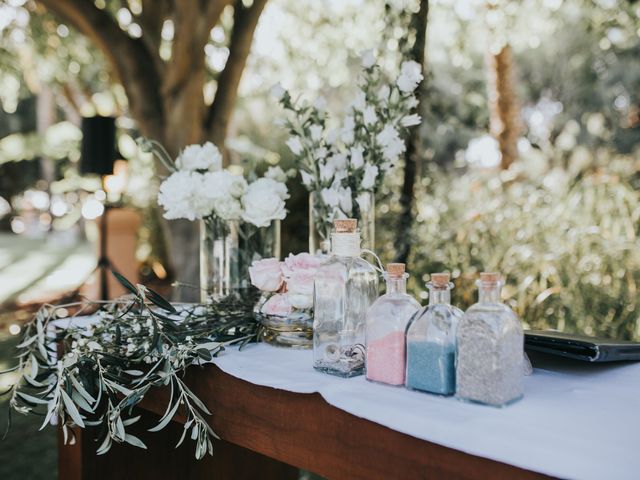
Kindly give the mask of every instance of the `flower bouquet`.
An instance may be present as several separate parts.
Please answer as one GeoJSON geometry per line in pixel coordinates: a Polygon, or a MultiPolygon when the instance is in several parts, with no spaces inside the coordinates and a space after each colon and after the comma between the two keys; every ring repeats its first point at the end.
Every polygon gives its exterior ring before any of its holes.
{"type": "Polygon", "coordinates": [[[254,261],[249,270],[251,283],[263,293],[254,310],[257,318],[263,326],[262,335],[262,340],[273,345],[295,348],[312,348],[313,316],[313,292],[314,278],[317,268],[325,260],[323,256],[301,253],[297,255],[290,254],[283,262],[273,258],[254,261]]]}
{"type": "Polygon", "coordinates": [[[359,88],[342,122],[334,128],[329,128],[330,121],[324,107],[325,102],[321,99],[312,105],[304,101],[294,101],[289,93],[278,84],[271,89],[273,94],[290,114],[285,124],[291,134],[287,144],[293,154],[304,184],[311,194],[310,203],[310,227],[316,232],[310,236],[310,250],[313,254],[317,249],[327,253],[331,226],[334,218],[358,218],[362,226],[363,246],[373,250],[375,230],[374,195],[384,178],[385,173],[390,170],[405,151],[405,142],[403,138],[408,128],[421,122],[420,116],[410,112],[419,104],[413,93],[423,78],[420,65],[412,61],[403,62],[395,82],[389,83],[371,51],[366,51],[362,57],[362,71],[358,81],[359,88]]]}
{"type": "Polygon", "coordinates": [[[191,145],[185,148],[174,163],[164,149],[155,142],[150,142],[152,149],[171,173],[161,184],[158,195],[158,202],[165,210],[164,217],[170,219],[200,220],[200,284],[203,302],[221,298],[237,290],[249,287],[248,268],[255,259],[280,255],[279,221],[286,217],[285,200],[289,197],[286,185],[286,176],[280,167],[270,167],[263,178],[253,177],[251,182],[230,168],[222,168],[222,155],[216,146],[209,142],[202,145],[191,145]]]}

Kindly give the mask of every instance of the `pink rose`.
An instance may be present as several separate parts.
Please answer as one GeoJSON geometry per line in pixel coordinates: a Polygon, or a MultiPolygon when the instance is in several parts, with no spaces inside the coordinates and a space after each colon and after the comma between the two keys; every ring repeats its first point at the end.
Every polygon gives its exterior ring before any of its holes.
{"type": "Polygon", "coordinates": [[[302,309],[312,308],[313,302],[314,281],[316,273],[316,269],[312,269],[308,270],[298,270],[293,272],[287,279],[287,294],[290,302],[295,308],[302,309]]]}
{"type": "Polygon", "coordinates": [[[280,289],[283,283],[282,268],[282,264],[277,258],[267,258],[269,259],[255,260],[249,268],[251,283],[261,291],[274,292],[280,289]]]}
{"type": "Polygon", "coordinates": [[[283,275],[287,278],[292,275],[293,272],[300,270],[310,270],[315,271],[318,267],[325,259],[323,256],[312,255],[304,252],[296,255],[290,254],[284,261],[282,267],[283,275]]]}
{"type": "Polygon", "coordinates": [[[288,300],[287,295],[283,294],[275,294],[268,299],[261,307],[261,312],[267,315],[272,315],[285,316],[290,314],[292,310],[292,306],[288,300]]]}

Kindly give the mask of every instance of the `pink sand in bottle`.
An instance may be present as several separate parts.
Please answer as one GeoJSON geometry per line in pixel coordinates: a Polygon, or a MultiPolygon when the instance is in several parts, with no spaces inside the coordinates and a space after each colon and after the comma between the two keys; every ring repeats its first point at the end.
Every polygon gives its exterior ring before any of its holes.
{"type": "Polygon", "coordinates": [[[367,379],[378,382],[394,385],[403,385],[405,382],[405,336],[403,331],[396,331],[367,344],[367,356],[366,375],[367,379]]]}

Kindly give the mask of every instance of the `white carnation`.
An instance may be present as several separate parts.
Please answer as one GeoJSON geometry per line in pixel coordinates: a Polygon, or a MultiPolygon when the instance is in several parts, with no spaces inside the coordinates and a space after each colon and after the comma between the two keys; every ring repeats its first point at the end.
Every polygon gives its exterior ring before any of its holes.
{"type": "Polygon", "coordinates": [[[377,176],[379,171],[377,166],[369,164],[368,163],[365,167],[363,178],[361,183],[361,187],[366,190],[371,189],[374,187],[377,176]]]}
{"type": "Polygon", "coordinates": [[[404,93],[411,93],[416,89],[423,77],[420,64],[414,61],[404,61],[401,66],[401,70],[396,82],[399,89],[404,93]]]}
{"type": "Polygon", "coordinates": [[[242,206],[239,200],[231,197],[223,197],[216,201],[214,208],[215,214],[220,218],[224,220],[238,220],[242,218],[242,206]]]}
{"type": "Polygon", "coordinates": [[[357,146],[350,149],[351,159],[350,158],[352,168],[356,169],[361,168],[364,164],[364,160],[363,156],[364,150],[362,146],[357,146]]]}
{"type": "Polygon", "coordinates": [[[176,161],[177,167],[181,170],[187,170],[191,171],[202,170],[219,171],[222,167],[222,155],[216,146],[212,142],[207,142],[203,145],[192,145],[185,147],[176,161]]]}
{"type": "Polygon", "coordinates": [[[203,175],[203,184],[204,188],[203,195],[210,199],[217,200],[225,197],[229,197],[239,199],[244,193],[247,187],[247,181],[240,175],[235,175],[226,170],[215,172],[208,172],[203,175]]]}
{"type": "Polygon", "coordinates": [[[212,200],[203,194],[205,190],[204,186],[203,175],[196,172],[186,171],[179,171],[174,173],[161,183],[158,195],[158,203],[165,208],[164,218],[169,219],[175,219],[184,218],[192,221],[196,219],[200,219],[211,214],[213,209],[213,204],[212,200]]]}
{"type": "Polygon", "coordinates": [[[284,184],[269,178],[262,178],[249,185],[245,194],[242,199],[242,205],[244,209],[242,216],[243,220],[253,224],[258,227],[267,227],[272,221],[277,219],[281,220],[286,217],[285,200],[288,196],[287,190],[284,184]]]}
{"type": "Polygon", "coordinates": [[[301,154],[303,150],[303,146],[299,137],[297,136],[293,136],[287,140],[286,144],[289,148],[294,154],[295,155],[299,155],[301,154]]]}

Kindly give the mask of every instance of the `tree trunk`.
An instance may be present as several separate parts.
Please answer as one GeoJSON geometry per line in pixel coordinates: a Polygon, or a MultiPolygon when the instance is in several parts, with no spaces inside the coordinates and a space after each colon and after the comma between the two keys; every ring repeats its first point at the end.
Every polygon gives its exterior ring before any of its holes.
{"type": "MultiPolygon", "coordinates": [[[[395,240],[396,262],[406,263],[410,253],[411,245],[411,233],[413,222],[413,206],[415,182],[420,158],[420,128],[418,126],[411,129],[406,142],[405,165],[404,176],[400,200],[401,210],[399,217],[398,233],[395,240]]],[[[419,63],[425,72],[425,54],[429,4],[429,0],[421,0],[419,11],[411,17],[411,27],[415,33],[415,41],[410,52],[410,59],[419,63]]],[[[417,111],[421,113],[425,89],[421,85],[416,92],[418,102],[417,111]]]]}
{"type": "MultiPolygon", "coordinates": [[[[211,140],[224,150],[224,141],[236,100],[237,90],[250,49],[258,20],[267,0],[255,0],[246,8],[242,0],[176,0],[172,2],[142,1],[142,11],[136,15],[136,20],[143,28],[142,38],[132,38],[120,28],[112,16],[105,10],[86,0],[38,0],[90,38],[109,60],[115,78],[122,83],[128,98],[130,112],[137,122],[141,133],[162,143],[172,156],[176,156],[185,145],[211,140]],[[224,7],[234,4],[234,24],[229,45],[229,58],[218,79],[216,95],[211,106],[207,108],[204,102],[203,89],[206,73],[204,48],[209,40],[210,31],[217,24],[224,7]],[[174,30],[171,58],[166,62],[159,57],[162,26],[166,19],[173,20],[174,30]]],[[[198,223],[175,219],[166,224],[169,232],[172,267],[178,282],[199,285],[199,267],[198,254],[199,246],[198,223]]],[[[177,299],[184,301],[198,300],[199,292],[194,289],[178,289],[177,299]]]]}
{"type": "Polygon", "coordinates": [[[498,53],[487,52],[488,95],[490,115],[490,132],[498,141],[501,154],[501,169],[508,169],[518,156],[517,143],[521,132],[520,119],[520,110],[515,89],[512,53],[510,45],[505,44],[498,53]]]}

